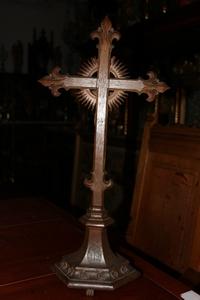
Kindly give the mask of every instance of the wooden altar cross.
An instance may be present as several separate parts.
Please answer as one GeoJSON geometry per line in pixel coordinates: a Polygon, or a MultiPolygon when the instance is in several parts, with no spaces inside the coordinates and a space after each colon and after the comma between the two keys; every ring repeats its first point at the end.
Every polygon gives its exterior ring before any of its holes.
{"type": "Polygon", "coordinates": [[[97,31],[92,33],[90,37],[99,39],[98,50],[98,59],[91,62],[83,68],[82,75],[93,75],[97,72],[97,77],[73,77],[66,75],[62,75],[59,68],[55,68],[50,75],[43,77],[39,82],[50,89],[54,96],[60,96],[59,89],[64,88],[65,90],[74,89],[79,89],[82,91],[80,95],[83,101],[92,106],[96,106],[96,124],[94,144],[93,167],[91,179],[86,179],[85,184],[92,190],[92,200],[91,205],[86,214],[82,219],[86,225],[85,240],[80,250],[74,254],[65,256],[54,268],[57,274],[69,287],[84,288],[87,290],[87,294],[93,294],[94,289],[113,289],[139,276],[139,272],[129,265],[128,261],[112,252],[107,239],[106,226],[112,222],[104,209],[104,191],[111,186],[111,180],[105,181],[105,168],[107,124],[107,119],[108,109],[118,105],[124,96],[123,91],[134,92],[140,94],[145,92],[148,96],[147,101],[153,101],[156,95],[164,92],[168,88],[166,84],[159,81],[153,73],[149,73],[149,79],[145,80],[139,79],[135,80],[125,78],[123,69],[119,63],[115,64],[111,58],[112,40],[121,38],[119,33],[113,30],[110,20],[106,17],[101,24],[97,31]],[[111,65],[115,65],[113,75],[120,74],[120,78],[110,78],[111,65]],[[109,94],[111,90],[111,100],[109,104],[109,94]],[[87,70],[91,68],[94,71],[87,70]]]}

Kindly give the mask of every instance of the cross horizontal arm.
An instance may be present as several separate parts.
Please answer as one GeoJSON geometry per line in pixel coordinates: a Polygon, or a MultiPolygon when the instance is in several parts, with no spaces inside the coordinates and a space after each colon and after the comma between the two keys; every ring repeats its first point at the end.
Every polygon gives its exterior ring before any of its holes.
{"type": "Polygon", "coordinates": [[[59,96],[60,94],[59,90],[62,88],[66,90],[73,89],[81,89],[85,88],[94,89],[97,87],[97,79],[95,78],[74,77],[69,77],[71,76],[61,74],[60,72],[60,68],[55,68],[49,75],[45,76],[41,79],[38,81],[44,86],[49,88],[54,96],[59,96]]]}
{"type": "MultiPolygon", "coordinates": [[[[112,90],[121,90],[126,91],[135,92],[139,94],[144,93],[148,95],[147,100],[150,102],[154,100],[155,96],[166,91],[169,87],[163,82],[159,81],[154,73],[148,73],[149,79],[145,80],[141,79],[134,80],[128,79],[107,79],[107,83],[105,87],[112,90]]],[[[59,68],[55,68],[48,76],[46,76],[39,80],[40,83],[49,88],[54,96],[59,96],[60,94],[59,90],[62,88],[66,90],[73,89],[96,89],[99,84],[99,79],[90,77],[69,77],[71,76],[61,74],[59,68]]]]}
{"type": "Polygon", "coordinates": [[[66,90],[69,89],[75,89],[73,88],[79,89],[86,88],[95,89],[97,86],[97,79],[95,78],[90,78],[76,77],[72,77],[66,76],[64,80],[64,87],[66,90]]]}
{"type": "Polygon", "coordinates": [[[128,79],[110,79],[109,82],[109,89],[116,90],[121,90],[133,92],[140,94],[144,93],[148,95],[147,101],[151,102],[152,101],[153,101],[158,94],[161,93],[165,92],[169,88],[164,82],[160,82],[156,76],[153,72],[148,72],[149,79],[145,80],[141,79],[134,80],[128,79]]]}
{"type": "Polygon", "coordinates": [[[141,92],[144,87],[144,85],[143,81],[138,79],[139,80],[135,80],[119,79],[110,79],[109,82],[109,89],[115,90],[118,89],[133,92],[141,92]]]}

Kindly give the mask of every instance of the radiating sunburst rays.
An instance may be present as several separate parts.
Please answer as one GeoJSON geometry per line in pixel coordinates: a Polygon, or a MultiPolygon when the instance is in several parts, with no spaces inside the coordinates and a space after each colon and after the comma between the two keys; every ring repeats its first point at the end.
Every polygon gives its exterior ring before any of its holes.
{"type": "MultiPolygon", "coordinates": [[[[87,88],[74,92],[78,100],[89,108],[93,110],[95,108],[97,100],[97,91],[95,90],[91,90],[87,88]]],[[[128,78],[128,73],[126,67],[118,60],[114,57],[111,58],[110,69],[110,77],[113,78],[123,79],[128,78]]],[[[118,108],[121,103],[127,98],[127,92],[126,92],[122,90],[109,90],[108,97],[108,107],[110,111],[114,108],[118,108]]],[[[83,64],[78,74],[79,76],[88,77],[93,77],[97,76],[98,70],[98,59],[96,58],[92,58],[83,64]]]]}

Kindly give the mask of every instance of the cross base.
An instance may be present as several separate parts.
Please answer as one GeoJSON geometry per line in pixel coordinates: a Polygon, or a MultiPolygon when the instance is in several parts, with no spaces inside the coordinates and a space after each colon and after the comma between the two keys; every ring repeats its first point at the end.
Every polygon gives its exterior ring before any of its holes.
{"type": "Polygon", "coordinates": [[[120,256],[116,256],[116,260],[113,265],[111,261],[110,266],[100,267],[99,268],[95,267],[85,266],[81,266],[78,261],[75,263],[71,263],[70,256],[64,257],[61,262],[55,264],[53,268],[56,274],[68,287],[72,288],[76,288],[106,290],[113,290],[139,277],[140,274],[137,270],[130,266],[127,260],[120,256]]]}
{"type": "MultiPolygon", "coordinates": [[[[89,221],[87,218],[86,225],[86,230],[85,239],[82,247],[77,252],[64,256],[61,261],[55,264],[53,268],[57,276],[70,288],[82,288],[92,292],[94,290],[113,290],[139,277],[141,273],[138,271],[129,264],[128,260],[117,254],[113,253],[109,245],[105,226],[105,222],[99,220],[98,225],[102,226],[95,226],[95,222],[91,217],[89,221]]],[[[105,217],[106,223],[108,222],[108,217],[105,217]]]]}

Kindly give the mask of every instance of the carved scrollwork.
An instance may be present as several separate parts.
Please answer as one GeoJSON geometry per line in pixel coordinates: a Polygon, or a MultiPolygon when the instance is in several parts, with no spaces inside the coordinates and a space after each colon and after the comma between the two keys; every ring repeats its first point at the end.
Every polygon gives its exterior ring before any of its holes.
{"type": "Polygon", "coordinates": [[[60,266],[63,270],[67,270],[69,267],[68,261],[67,263],[64,259],[63,261],[60,262],[60,266]]]}
{"type": "Polygon", "coordinates": [[[62,270],[68,277],[73,276],[75,272],[75,268],[69,264],[69,263],[64,260],[62,260],[59,264],[59,268],[62,269],[62,270]]]}
{"type": "Polygon", "coordinates": [[[119,276],[119,272],[116,270],[114,269],[110,271],[110,275],[112,279],[117,279],[119,276]]]}
{"type": "Polygon", "coordinates": [[[66,271],[66,274],[70,277],[74,275],[75,271],[74,267],[68,267],[66,271]]]}
{"type": "MultiPolygon", "coordinates": [[[[92,171],[91,174],[90,178],[86,178],[84,181],[84,185],[90,189],[90,190],[94,190],[95,189],[94,180],[94,174],[92,171]]],[[[110,179],[104,179],[103,183],[104,189],[105,190],[111,188],[113,185],[113,181],[110,179]]]]}
{"type": "Polygon", "coordinates": [[[88,272],[84,271],[80,271],[79,274],[79,278],[83,280],[88,280],[90,276],[89,276],[88,272]]]}
{"type": "Polygon", "coordinates": [[[126,274],[128,271],[128,269],[126,265],[122,265],[120,269],[120,271],[122,274],[126,274]]]}
{"type": "Polygon", "coordinates": [[[94,39],[96,38],[99,39],[100,42],[104,40],[105,41],[107,41],[112,42],[114,39],[119,40],[120,38],[120,33],[114,30],[112,26],[112,24],[108,17],[106,16],[103,20],[100,27],[95,31],[91,33],[91,38],[94,39]]]}
{"type": "Polygon", "coordinates": [[[165,91],[169,89],[169,88],[164,82],[160,82],[155,73],[153,72],[148,72],[147,74],[149,78],[148,80],[142,80],[144,85],[144,87],[141,92],[142,93],[144,93],[148,95],[147,101],[150,102],[154,101],[156,96],[160,93],[164,93],[165,91]]]}
{"type": "Polygon", "coordinates": [[[113,185],[113,181],[110,179],[106,180],[104,182],[104,190],[111,188],[113,185]]]}
{"type": "Polygon", "coordinates": [[[84,185],[90,189],[91,190],[93,190],[94,186],[94,179],[93,181],[94,172],[91,172],[90,177],[89,178],[85,178],[84,181],[84,185]]]}
{"type": "Polygon", "coordinates": [[[61,74],[60,71],[61,70],[59,67],[55,67],[49,75],[45,76],[39,80],[37,81],[40,83],[44,86],[49,88],[54,97],[55,96],[60,96],[61,92],[60,94],[59,89],[64,88],[66,89],[64,90],[68,90],[68,88],[66,86],[65,82],[69,77],[69,76],[61,74]]]}
{"type": "Polygon", "coordinates": [[[97,280],[105,281],[108,280],[108,272],[100,271],[102,272],[98,272],[97,275],[97,280]]]}

